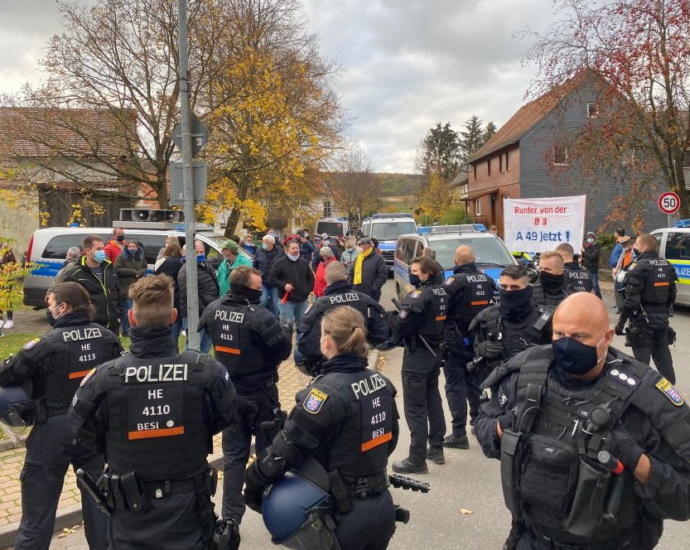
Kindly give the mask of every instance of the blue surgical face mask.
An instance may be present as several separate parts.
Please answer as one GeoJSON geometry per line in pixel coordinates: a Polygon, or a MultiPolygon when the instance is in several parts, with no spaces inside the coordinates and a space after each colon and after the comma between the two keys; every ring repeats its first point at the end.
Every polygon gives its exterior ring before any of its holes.
{"type": "Polygon", "coordinates": [[[264,243],[261,245],[263,250],[269,250],[268,245],[264,243]]]}
{"type": "Polygon", "coordinates": [[[101,250],[94,252],[94,260],[99,263],[101,263],[106,260],[106,254],[104,250],[101,250]]]}
{"type": "Polygon", "coordinates": [[[597,347],[604,340],[605,332],[595,346],[588,346],[577,340],[569,337],[562,337],[554,341],[552,345],[554,356],[554,367],[570,375],[578,376],[583,375],[591,370],[597,365],[601,358],[597,356],[597,347]]]}
{"type": "Polygon", "coordinates": [[[197,263],[200,263],[205,261],[206,259],[206,257],[204,253],[200,254],[197,254],[196,259],[197,263]]]}

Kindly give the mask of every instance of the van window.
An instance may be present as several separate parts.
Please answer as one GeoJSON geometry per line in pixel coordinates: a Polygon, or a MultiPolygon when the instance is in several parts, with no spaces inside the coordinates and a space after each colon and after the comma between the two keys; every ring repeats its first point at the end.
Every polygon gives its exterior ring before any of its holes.
{"type": "Polygon", "coordinates": [[[665,258],[669,260],[690,260],[690,233],[679,233],[669,232],[667,235],[665,255],[665,258]]]}
{"type": "MultiPolygon", "coordinates": [[[[81,249],[82,247],[82,240],[89,235],[87,234],[67,234],[53,237],[46,246],[45,249],[39,258],[46,259],[50,259],[65,260],[68,249],[75,246],[81,249]]],[[[99,235],[104,239],[104,243],[108,242],[109,235],[99,235]]]]}
{"type": "Polygon", "coordinates": [[[403,247],[402,254],[402,258],[404,263],[409,266],[412,262],[412,260],[416,257],[417,253],[417,249],[418,241],[410,239],[411,240],[405,240],[403,247]]]}
{"type": "Polygon", "coordinates": [[[338,222],[332,221],[318,221],[316,228],[316,234],[320,235],[324,233],[330,236],[344,235],[348,232],[348,227],[342,221],[338,222]]]}

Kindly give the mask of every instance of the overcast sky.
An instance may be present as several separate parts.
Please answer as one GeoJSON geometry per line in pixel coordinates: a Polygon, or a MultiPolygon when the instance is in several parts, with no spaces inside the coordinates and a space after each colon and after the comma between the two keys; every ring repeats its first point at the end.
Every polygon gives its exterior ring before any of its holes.
{"type": "MultiPolygon", "coordinates": [[[[352,120],[349,136],[359,143],[376,171],[414,172],[415,149],[428,130],[438,122],[449,122],[456,131],[474,113],[485,123],[492,120],[500,127],[524,103],[524,95],[534,75],[534,68],[522,65],[522,58],[529,45],[514,34],[527,28],[542,29],[553,18],[549,0],[329,0],[303,0],[310,30],[319,35],[323,54],[342,62],[343,72],[333,84],[352,120]]],[[[49,37],[61,30],[54,0],[0,0],[0,93],[16,91],[22,82],[39,78],[34,67],[49,37]]]]}

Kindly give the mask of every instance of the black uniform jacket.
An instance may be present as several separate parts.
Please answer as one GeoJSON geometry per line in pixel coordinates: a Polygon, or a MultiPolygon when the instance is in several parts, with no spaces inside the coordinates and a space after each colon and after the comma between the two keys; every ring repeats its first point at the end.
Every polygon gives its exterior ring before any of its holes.
{"type": "MultiPolygon", "coordinates": [[[[630,404],[621,417],[621,421],[651,460],[651,475],[646,485],[635,482],[634,493],[656,517],[683,520],[690,518],[690,440],[683,441],[673,449],[656,427],[659,422],[670,426],[679,423],[690,424],[690,410],[677,390],[653,369],[649,368],[632,398],[630,404]],[[672,456],[677,468],[662,458],[672,456]],[[677,464],[685,464],[678,469],[677,464]]],[[[500,458],[501,442],[496,432],[496,425],[503,416],[502,427],[517,404],[517,386],[520,366],[530,350],[518,354],[499,367],[490,379],[499,381],[492,387],[492,400],[481,406],[476,424],[476,434],[486,456],[492,458],[500,458]]],[[[578,380],[567,377],[552,365],[548,374],[546,390],[553,385],[576,399],[587,396],[596,380],[586,384],[578,380]]],[[[630,372],[630,366],[634,359],[613,348],[609,348],[605,366],[601,376],[607,376],[616,368],[619,374],[630,372]]]]}
{"type": "Polygon", "coordinates": [[[316,301],[301,320],[298,329],[298,348],[300,352],[307,361],[319,361],[323,359],[320,350],[321,320],[325,313],[331,309],[340,306],[350,306],[358,310],[365,318],[367,329],[367,341],[372,344],[378,344],[384,341],[388,336],[389,330],[384,318],[385,310],[368,295],[353,290],[351,285],[343,280],[331,284],[326,287],[324,296],[316,301]]]}

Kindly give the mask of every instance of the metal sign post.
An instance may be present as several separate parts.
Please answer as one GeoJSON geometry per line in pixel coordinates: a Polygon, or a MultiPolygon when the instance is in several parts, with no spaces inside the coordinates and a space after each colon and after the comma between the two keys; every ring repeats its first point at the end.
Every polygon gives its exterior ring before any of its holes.
{"type": "Polygon", "coordinates": [[[180,83],[181,145],[182,152],[185,226],[187,291],[187,338],[188,348],[200,351],[200,336],[197,330],[199,318],[198,279],[195,245],[194,247],[195,224],[193,170],[193,159],[188,79],[187,11],[186,0],[178,0],[179,63],[180,70],[179,79],[180,83]]]}

